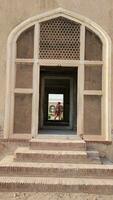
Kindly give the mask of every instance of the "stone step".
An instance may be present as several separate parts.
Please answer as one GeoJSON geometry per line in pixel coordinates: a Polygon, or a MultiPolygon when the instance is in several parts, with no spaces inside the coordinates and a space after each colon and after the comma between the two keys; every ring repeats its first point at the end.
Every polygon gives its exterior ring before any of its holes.
{"type": "Polygon", "coordinates": [[[58,151],[42,150],[33,150],[26,147],[20,147],[15,151],[15,155],[14,160],[18,161],[22,161],[41,162],[47,163],[45,162],[54,163],[83,163],[87,161],[87,155],[86,151],[58,151]]]}
{"type": "Polygon", "coordinates": [[[68,140],[64,139],[66,140],[60,139],[32,139],[30,142],[30,147],[31,149],[44,150],[60,150],[69,151],[67,150],[72,151],[85,151],[86,149],[86,145],[85,141],[79,138],[80,139],[72,140],[68,140]]]}
{"type": "Polygon", "coordinates": [[[41,163],[23,162],[13,162],[13,156],[6,156],[0,163],[0,176],[27,176],[52,177],[66,177],[64,178],[79,177],[77,178],[84,177],[103,178],[103,174],[104,174],[104,178],[112,178],[113,176],[113,165],[101,165],[83,164],[74,164],[68,163],[70,164],[64,163],[41,163]]]}
{"type": "Polygon", "coordinates": [[[111,179],[100,179],[76,178],[60,178],[50,177],[52,178],[44,177],[0,177],[0,191],[3,192],[52,192],[77,193],[81,193],[100,194],[113,194],[113,180],[111,179]]]}
{"type": "Polygon", "coordinates": [[[87,153],[89,157],[99,157],[99,152],[95,150],[87,150],[87,153]]]}
{"type": "Polygon", "coordinates": [[[99,157],[99,152],[95,150],[89,150],[87,151],[87,155],[89,162],[91,162],[93,164],[101,164],[100,155],[99,157]]]}

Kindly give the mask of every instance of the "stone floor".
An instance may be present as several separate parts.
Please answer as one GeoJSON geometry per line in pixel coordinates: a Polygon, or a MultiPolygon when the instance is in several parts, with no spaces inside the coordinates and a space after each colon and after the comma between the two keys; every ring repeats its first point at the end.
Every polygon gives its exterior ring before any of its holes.
{"type": "Polygon", "coordinates": [[[38,139],[73,139],[71,140],[75,139],[73,140],[80,138],[80,135],[79,137],[75,131],[67,130],[63,131],[65,130],[40,130],[37,136],[38,139]]]}
{"type": "Polygon", "coordinates": [[[85,194],[79,194],[71,193],[73,194],[67,193],[0,193],[0,200],[113,200],[113,195],[101,195],[85,194]]]}

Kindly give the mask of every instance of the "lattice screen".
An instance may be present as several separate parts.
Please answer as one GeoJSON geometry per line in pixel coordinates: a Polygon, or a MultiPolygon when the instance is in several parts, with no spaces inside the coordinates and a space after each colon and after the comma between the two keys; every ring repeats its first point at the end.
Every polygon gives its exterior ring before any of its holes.
{"type": "Polygon", "coordinates": [[[40,23],[40,58],[43,59],[70,59],[79,60],[80,58],[80,24],[76,23],[64,18],[65,17],[57,17],[59,18],[52,19],[48,21],[40,23]]]}

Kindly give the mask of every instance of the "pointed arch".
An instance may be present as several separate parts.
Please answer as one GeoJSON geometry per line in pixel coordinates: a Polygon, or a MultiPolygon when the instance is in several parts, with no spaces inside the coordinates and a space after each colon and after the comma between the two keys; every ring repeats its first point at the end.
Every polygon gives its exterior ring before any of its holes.
{"type": "MultiPolygon", "coordinates": [[[[83,80],[82,83],[83,83],[82,88],[79,83],[78,105],[78,134],[84,134],[83,128],[84,126],[83,117],[84,107],[83,109],[84,99],[83,101],[84,95],[87,95],[89,91],[84,91],[84,65],[89,63],[90,64],[95,65],[96,61],[95,62],[84,59],[84,54],[85,46],[82,44],[85,43],[85,28],[89,29],[96,34],[101,41],[103,46],[103,50],[102,55],[103,61],[97,61],[97,64],[103,64],[102,81],[102,91],[100,92],[102,96],[102,108],[101,106],[102,112],[102,132],[101,136],[97,137],[98,139],[103,140],[111,140],[111,40],[109,36],[103,29],[103,28],[91,20],[83,16],[65,9],[59,8],[33,17],[32,17],[23,22],[16,27],[14,29],[10,34],[8,38],[7,47],[7,58],[6,81],[6,97],[5,110],[4,133],[4,137],[6,138],[10,137],[14,137],[12,126],[13,128],[14,110],[14,85],[15,79],[14,81],[15,72],[14,67],[15,69],[16,49],[16,44],[17,40],[22,33],[29,28],[33,26],[35,27],[34,30],[35,31],[34,36],[34,57],[32,61],[29,60],[29,62],[33,62],[35,67],[36,66],[41,64],[39,63],[43,63],[39,58],[35,49],[39,49],[39,23],[47,21],[59,17],[63,17],[74,22],[81,24],[81,46],[80,60],[78,61],[71,61],[71,65],[79,65],[79,71],[80,77],[78,77],[79,81],[83,80]]],[[[35,136],[38,128],[38,123],[37,125],[38,118],[36,117],[38,110],[38,105],[36,102],[40,100],[36,93],[40,91],[36,87],[34,79],[33,82],[33,89],[31,93],[33,92],[33,106],[36,105],[33,107],[32,124],[32,136],[35,136]]],[[[68,63],[68,61],[63,60],[61,61],[53,61],[60,65],[68,63]]],[[[34,66],[33,76],[39,75],[39,72],[34,66]]],[[[92,136],[86,135],[85,138],[87,138],[96,140],[96,136],[92,136]]],[[[23,134],[23,137],[26,137],[26,135],[23,134]]],[[[92,92],[93,95],[97,94],[92,92]]],[[[18,133],[17,136],[18,138],[18,133]]]]}

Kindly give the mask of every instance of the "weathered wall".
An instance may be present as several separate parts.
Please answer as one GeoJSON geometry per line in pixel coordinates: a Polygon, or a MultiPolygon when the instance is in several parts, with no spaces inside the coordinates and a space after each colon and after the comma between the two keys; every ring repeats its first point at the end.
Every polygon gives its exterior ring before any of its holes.
{"type": "MultiPolygon", "coordinates": [[[[25,20],[42,12],[44,12],[55,8],[62,7],[73,11],[91,19],[104,28],[105,30],[110,36],[113,43],[113,19],[112,21],[113,15],[113,0],[82,0],[29,0],[20,0],[22,1],[16,0],[0,0],[0,89],[1,93],[0,98],[0,125],[3,129],[4,116],[5,100],[5,94],[6,72],[6,51],[7,39],[9,34],[12,30],[15,27],[20,23],[25,20]]],[[[112,120],[113,118],[113,109],[112,111],[112,120]]],[[[112,93],[112,101],[113,99],[113,91],[112,93]]],[[[112,57],[113,57],[113,51],[112,53],[112,57]]],[[[112,87],[112,92],[113,90],[113,85],[112,87]]],[[[112,129],[113,127],[113,122],[112,124],[112,129]]],[[[113,59],[112,58],[112,63],[113,63],[113,59]]]]}

